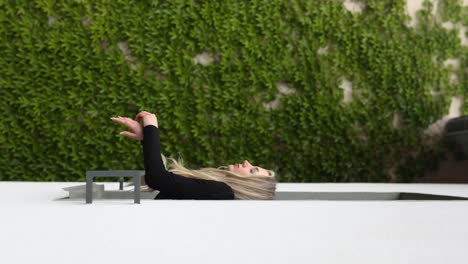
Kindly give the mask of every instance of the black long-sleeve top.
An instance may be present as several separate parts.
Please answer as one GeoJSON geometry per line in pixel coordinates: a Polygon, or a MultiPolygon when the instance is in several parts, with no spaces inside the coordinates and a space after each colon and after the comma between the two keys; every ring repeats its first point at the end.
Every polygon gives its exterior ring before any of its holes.
{"type": "Polygon", "coordinates": [[[159,129],[153,125],[146,125],[143,130],[143,139],[142,143],[143,147],[145,174],[145,181],[148,186],[161,192],[153,199],[189,199],[212,200],[234,200],[234,195],[233,191],[230,186],[223,182],[212,180],[196,179],[190,178],[175,174],[166,170],[160,153],[161,151],[160,144],[159,129]]]}

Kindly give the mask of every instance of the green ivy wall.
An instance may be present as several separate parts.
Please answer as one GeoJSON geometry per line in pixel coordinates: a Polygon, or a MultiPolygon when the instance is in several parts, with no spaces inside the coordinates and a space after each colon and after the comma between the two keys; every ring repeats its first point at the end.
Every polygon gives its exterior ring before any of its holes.
{"type": "Polygon", "coordinates": [[[432,14],[433,5],[427,0],[419,13],[417,27],[409,26],[410,17],[405,12],[406,1],[362,0],[363,12],[350,12],[341,1],[258,0],[246,1],[135,1],[125,0],[65,1],[40,0],[4,1],[0,2],[0,114],[0,180],[31,181],[84,181],[85,170],[106,169],[143,169],[141,144],[118,134],[124,128],[110,120],[111,116],[134,116],[141,110],[155,112],[158,117],[163,149],[166,156],[183,157],[187,167],[194,168],[224,165],[248,159],[253,163],[277,171],[279,181],[308,182],[331,181],[407,182],[422,174],[428,163],[439,157],[438,139],[423,133],[427,127],[447,114],[452,96],[464,96],[463,112],[467,113],[467,47],[460,44],[459,25],[467,26],[468,20],[462,1],[439,0],[437,17],[432,14]],[[344,82],[352,85],[351,100],[345,100],[344,82]],[[444,65],[447,59],[457,59],[461,64],[456,68],[444,65]],[[448,21],[459,24],[452,31],[440,25],[448,21]],[[395,114],[400,117],[400,126],[393,125],[395,114]],[[444,93],[433,97],[431,91],[444,93]],[[451,75],[456,75],[456,81],[449,80],[451,75]]]}

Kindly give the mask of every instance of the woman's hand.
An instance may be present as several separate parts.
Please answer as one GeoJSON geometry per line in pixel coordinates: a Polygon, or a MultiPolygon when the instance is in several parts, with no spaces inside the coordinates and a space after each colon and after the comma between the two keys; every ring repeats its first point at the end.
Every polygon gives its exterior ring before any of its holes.
{"type": "Polygon", "coordinates": [[[124,125],[128,127],[131,131],[122,131],[120,134],[136,140],[143,140],[143,128],[141,124],[139,122],[126,117],[112,117],[111,120],[124,125]]]}
{"type": "Polygon", "coordinates": [[[158,127],[158,124],[156,115],[145,111],[142,111],[136,115],[136,121],[139,122],[143,121],[143,126],[145,127],[149,125],[153,125],[157,127],[158,127]]]}

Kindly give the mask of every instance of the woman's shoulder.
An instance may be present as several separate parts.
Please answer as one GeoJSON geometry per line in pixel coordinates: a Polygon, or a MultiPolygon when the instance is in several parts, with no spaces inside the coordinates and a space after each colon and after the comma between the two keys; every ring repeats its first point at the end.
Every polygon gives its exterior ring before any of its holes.
{"type": "Polygon", "coordinates": [[[225,199],[229,200],[234,199],[234,192],[231,186],[223,182],[218,182],[220,191],[215,194],[216,197],[220,199],[225,199]]]}
{"type": "Polygon", "coordinates": [[[194,179],[202,184],[206,184],[211,186],[212,187],[210,191],[214,199],[234,199],[234,192],[231,186],[224,182],[220,181],[213,180],[199,179],[194,179]]]}

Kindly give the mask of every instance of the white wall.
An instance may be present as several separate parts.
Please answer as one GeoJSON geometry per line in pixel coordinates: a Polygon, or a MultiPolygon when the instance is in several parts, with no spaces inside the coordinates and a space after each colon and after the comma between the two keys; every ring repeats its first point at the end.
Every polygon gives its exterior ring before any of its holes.
{"type": "MultiPolygon", "coordinates": [[[[61,189],[80,183],[60,183],[0,182],[0,247],[2,263],[126,263],[204,263],[253,263],[308,263],[393,263],[466,263],[468,258],[468,201],[390,201],[380,202],[358,201],[246,201],[142,200],[141,204],[133,204],[133,200],[99,200],[87,205],[84,201],[61,200],[68,194],[61,189]]],[[[439,184],[305,184],[279,183],[277,191],[420,191],[440,194],[463,195],[468,198],[468,185],[439,184]]],[[[118,188],[118,182],[105,189],[118,188]]]]}

